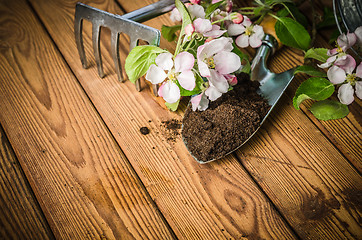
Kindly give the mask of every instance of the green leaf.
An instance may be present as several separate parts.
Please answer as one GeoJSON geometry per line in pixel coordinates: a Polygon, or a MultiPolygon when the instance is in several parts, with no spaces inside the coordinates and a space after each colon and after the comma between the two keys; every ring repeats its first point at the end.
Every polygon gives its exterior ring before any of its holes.
{"type": "Polygon", "coordinates": [[[172,111],[176,111],[178,107],[180,100],[176,101],[178,102],[172,103],[165,102],[165,106],[172,111]]]}
{"type": "Polygon", "coordinates": [[[181,25],[168,26],[164,25],[161,28],[161,33],[164,38],[168,41],[170,42],[174,41],[177,37],[175,33],[179,30],[181,29],[181,25]]]}
{"type": "Polygon", "coordinates": [[[143,46],[138,46],[134,47],[127,57],[125,63],[125,70],[129,80],[134,83],[135,83],[137,79],[138,79],[146,73],[150,66],[154,63],[157,56],[159,54],[166,51],[156,46],[150,45],[141,45],[143,46]]]}
{"type": "Polygon", "coordinates": [[[294,1],[292,0],[267,0],[266,3],[269,3],[267,4],[272,5],[284,3],[291,3],[294,1]]]}
{"type": "Polygon", "coordinates": [[[210,4],[205,10],[205,19],[208,19],[211,15],[220,5],[224,3],[224,1],[222,1],[212,4],[210,4]]]}
{"type": "Polygon", "coordinates": [[[301,73],[305,73],[311,76],[318,77],[327,77],[327,74],[324,72],[318,70],[312,66],[308,65],[298,66],[294,74],[301,73]]]}
{"type": "Polygon", "coordinates": [[[317,119],[325,121],[327,120],[338,119],[342,118],[348,115],[349,111],[349,110],[347,106],[337,101],[331,100],[326,100],[318,102],[317,102],[312,105],[310,109],[310,110],[317,119]]]}
{"type": "Polygon", "coordinates": [[[276,18],[278,19],[278,20],[275,25],[275,29],[277,36],[283,44],[292,47],[304,50],[306,51],[309,47],[309,45],[311,41],[310,35],[309,34],[301,24],[290,18],[285,17],[276,18]]]}
{"type": "Polygon", "coordinates": [[[329,57],[327,54],[328,50],[329,49],[323,48],[311,48],[305,53],[305,57],[303,58],[310,58],[315,59],[321,62],[326,62],[329,57]]]}
{"type": "Polygon", "coordinates": [[[262,11],[266,10],[265,9],[265,7],[263,6],[258,7],[254,8],[254,12],[253,10],[255,16],[259,16],[262,15],[262,11]]]}
{"type": "Polygon", "coordinates": [[[306,28],[307,26],[308,28],[308,21],[304,14],[302,14],[296,6],[292,3],[285,3],[283,4],[285,8],[282,9],[277,12],[277,16],[282,17],[286,17],[291,14],[294,19],[306,28]]]}
{"type": "Polygon", "coordinates": [[[185,30],[186,26],[192,23],[191,17],[185,5],[179,0],[175,0],[175,5],[176,7],[179,11],[181,15],[182,19],[182,25],[179,37],[177,43],[175,53],[176,56],[180,51],[182,39],[185,34],[185,30]]]}
{"type": "Polygon", "coordinates": [[[297,90],[295,95],[293,99],[293,104],[296,109],[299,109],[299,105],[305,100],[307,99],[318,100],[318,101],[326,99],[332,95],[335,89],[333,84],[328,80],[324,78],[318,77],[313,77],[308,79],[301,84],[297,90]]]}
{"type": "Polygon", "coordinates": [[[287,10],[289,9],[283,8],[277,12],[276,15],[279,17],[286,17],[291,13],[287,10]]]}
{"type": "Polygon", "coordinates": [[[268,6],[273,7],[274,5],[286,3],[291,3],[294,1],[292,0],[264,0],[266,5],[270,5],[268,6]]]}
{"type": "Polygon", "coordinates": [[[181,15],[182,19],[182,26],[181,30],[180,37],[184,35],[185,33],[185,28],[187,25],[192,23],[191,17],[185,5],[179,0],[175,0],[175,5],[176,7],[179,11],[181,15]]]}

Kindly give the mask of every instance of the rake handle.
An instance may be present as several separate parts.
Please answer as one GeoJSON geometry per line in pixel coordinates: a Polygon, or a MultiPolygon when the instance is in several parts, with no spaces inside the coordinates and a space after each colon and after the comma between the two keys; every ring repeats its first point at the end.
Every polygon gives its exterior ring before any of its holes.
{"type": "MultiPolygon", "coordinates": [[[[154,3],[126,14],[122,15],[122,17],[131,20],[138,22],[144,22],[151,19],[161,15],[170,11],[175,7],[174,0],[161,0],[159,1],[154,3]]],[[[187,2],[187,0],[180,0],[183,2],[187,2]]]]}

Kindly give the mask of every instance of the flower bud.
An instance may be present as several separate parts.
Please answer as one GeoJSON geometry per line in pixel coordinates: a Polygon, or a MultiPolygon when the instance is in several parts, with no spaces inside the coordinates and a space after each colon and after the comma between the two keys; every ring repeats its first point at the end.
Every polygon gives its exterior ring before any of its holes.
{"type": "Polygon", "coordinates": [[[239,23],[243,22],[244,18],[243,15],[242,15],[239,13],[233,12],[235,13],[231,13],[230,18],[231,16],[231,21],[232,19],[233,23],[237,24],[241,24],[239,23]]]}
{"type": "Polygon", "coordinates": [[[231,86],[235,86],[238,82],[237,77],[235,75],[227,74],[228,75],[224,75],[228,82],[231,86]]]}
{"type": "Polygon", "coordinates": [[[191,0],[189,1],[193,4],[200,4],[201,0],[191,0]]]}
{"type": "Polygon", "coordinates": [[[188,35],[188,37],[192,35],[194,33],[195,29],[196,28],[192,25],[194,24],[188,24],[185,28],[185,33],[187,37],[188,35]]]}
{"type": "Polygon", "coordinates": [[[229,14],[232,10],[233,4],[232,0],[227,0],[226,9],[226,10],[229,14]]]}

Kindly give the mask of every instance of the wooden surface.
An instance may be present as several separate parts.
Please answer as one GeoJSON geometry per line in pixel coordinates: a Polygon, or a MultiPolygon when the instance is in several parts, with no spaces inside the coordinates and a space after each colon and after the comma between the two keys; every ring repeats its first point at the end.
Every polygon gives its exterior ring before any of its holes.
{"type": "MultiPolygon", "coordinates": [[[[296,89],[305,76],[297,76],[264,125],[250,141],[235,153],[212,163],[200,165],[189,155],[179,135],[175,134],[173,141],[169,141],[170,133],[162,122],[174,119],[182,121],[183,109],[175,113],[165,110],[142,81],[143,91],[137,92],[131,82],[118,83],[110,53],[110,31],[102,29],[101,46],[105,75],[104,79],[98,78],[91,41],[91,24],[85,21],[83,35],[89,69],[82,69],[74,39],[74,16],[76,0],[23,0],[9,1],[1,0],[0,5],[0,123],[3,129],[1,150],[0,239],[262,239],[362,239],[361,216],[362,211],[361,106],[358,100],[350,106],[351,112],[345,119],[322,122],[314,118],[307,110],[308,102],[298,112],[292,105],[292,98],[296,89]],[[140,127],[149,127],[149,135],[141,135],[140,127]]],[[[99,0],[83,2],[94,7],[120,15],[149,4],[154,1],[99,0]]],[[[285,47],[277,53],[269,64],[274,72],[280,72],[303,63],[302,53],[285,47]]],[[[167,14],[145,23],[159,29],[164,24],[172,25],[167,14]]],[[[120,36],[120,55],[122,64],[128,52],[128,38],[120,36]]],[[[327,46],[327,40],[322,33],[317,40],[318,46],[327,46]]],[[[161,40],[161,47],[173,48],[174,44],[161,40]]]]}

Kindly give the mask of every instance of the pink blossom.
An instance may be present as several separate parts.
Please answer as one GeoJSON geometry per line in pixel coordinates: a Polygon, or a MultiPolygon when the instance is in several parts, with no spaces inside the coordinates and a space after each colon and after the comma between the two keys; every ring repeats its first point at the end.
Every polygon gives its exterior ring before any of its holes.
{"type": "Polygon", "coordinates": [[[222,37],[206,43],[200,46],[197,51],[197,60],[199,71],[201,76],[206,77],[209,81],[209,88],[205,91],[205,95],[209,97],[209,99],[213,101],[220,97],[222,93],[226,93],[229,88],[229,84],[228,80],[229,74],[235,72],[241,67],[241,63],[240,59],[236,54],[231,52],[233,48],[232,43],[232,39],[224,37],[222,37]]]}
{"type": "Polygon", "coordinates": [[[193,24],[195,28],[195,31],[201,34],[205,37],[213,38],[217,38],[224,34],[227,31],[225,30],[220,30],[220,26],[216,25],[212,25],[211,21],[206,19],[198,18],[194,20],[193,24]]]}
{"type": "Polygon", "coordinates": [[[156,64],[152,64],[148,70],[146,76],[147,80],[154,84],[158,84],[164,82],[159,90],[159,95],[163,97],[167,103],[173,103],[177,101],[180,97],[180,90],[176,82],[178,82],[183,89],[189,90],[193,90],[196,86],[194,72],[193,74],[192,70],[195,60],[192,54],[186,52],[182,52],[177,55],[173,61],[172,57],[173,57],[171,53],[167,52],[168,53],[162,53],[157,56],[155,60],[156,64]]]}
{"type": "Polygon", "coordinates": [[[200,5],[196,4],[192,4],[187,7],[191,17],[191,19],[200,18],[205,18],[205,12],[204,8],[200,5]]]}
{"type": "Polygon", "coordinates": [[[356,73],[352,73],[356,64],[354,64],[354,67],[349,68],[346,70],[338,66],[334,65],[328,70],[327,75],[330,81],[334,84],[342,84],[338,90],[338,97],[341,103],[348,105],[354,101],[354,94],[355,92],[358,98],[362,99],[362,81],[360,81],[362,77],[362,62],[356,69],[356,73]]]}
{"type": "MultiPolygon", "coordinates": [[[[185,5],[190,13],[191,19],[200,18],[205,18],[205,11],[203,7],[201,5],[195,4],[186,3],[185,5]]],[[[182,17],[180,13],[177,8],[174,8],[171,12],[170,19],[174,22],[178,22],[182,21],[182,17]]]]}
{"type": "Polygon", "coordinates": [[[346,52],[346,50],[353,46],[356,42],[357,38],[355,34],[356,33],[349,33],[345,34],[341,34],[337,39],[338,48],[339,46],[343,52],[346,52]]]}
{"type": "Polygon", "coordinates": [[[258,47],[262,44],[262,40],[264,36],[264,32],[262,27],[258,25],[253,25],[249,18],[245,16],[244,17],[244,21],[240,24],[236,24],[234,23],[229,26],[228,27],[228,34],[231,36],[238,36],[235,41],[236,45],[243,48],[248,47],[249,45],[253,48],[257,48],[258,47]]]}
{"type": "Polygon", "coordinates": [[[172,81],[165,81],[160,87],[158,91],[158,95],[162,97],[165,101],[169,103],[173,103],[177,102],[180,98],[181,97],[180,92],[180,90],[176,83],[172,81]]]}
{"type": "Polygon", "coordinates": [[[346,65],[351,64],[351,59],[352,57],[346,54],[346,51],[350,48],[356,43],[357,39],[357,37],[355,33],[346,33],[348,34],[343,34],[338,37],[337,42],[337,47],[333,49],[329,50],[328,49],[327,55],[330,56],[325,63],[318,65],[321,68],[326,68],[331,66],[334,64],[339,65],[337,66],[342,66],[346,65]]]}
{"type": "Polygon", "coordinates": [[[198,111],[203,111],[207,109],[208,108],[209,100],[203,91],[201,94],[196,95],[192,97],[191,98],[190,103],[191,101],[193,111],[200,110],[198,111]]]}

